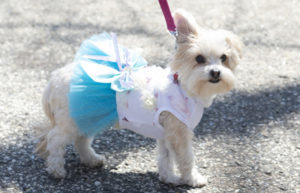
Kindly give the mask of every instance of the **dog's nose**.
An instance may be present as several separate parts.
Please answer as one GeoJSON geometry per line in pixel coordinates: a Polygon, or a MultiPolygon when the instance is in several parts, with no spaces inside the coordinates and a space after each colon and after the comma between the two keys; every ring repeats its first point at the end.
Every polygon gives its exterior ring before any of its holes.
{"type": "Polygon", "coordinates": [[[216,69],[212,69],[211,71],[210,69],[210,74],[213,79],[219,79],[220,75],[220,70],[216,69]]]}

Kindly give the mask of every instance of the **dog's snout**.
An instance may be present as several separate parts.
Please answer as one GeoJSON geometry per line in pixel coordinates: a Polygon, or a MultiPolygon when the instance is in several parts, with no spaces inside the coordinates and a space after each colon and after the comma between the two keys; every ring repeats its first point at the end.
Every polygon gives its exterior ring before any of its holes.
{"type": "Polygon", "coordinates": [[[219,79],[220,75],[220,70],[216,69],[212,69],[211,71],[210,69],[210,73],[211,77],[215,79],[219,79]]]}
{"type": "Polygon", "coordinates": [[[210,73],[211,78],[210,78],[209,82],[214,83],[218,83],[220,80],[220,75],[221,73],[219,69],[211,69],[209,73],[210,73]]]}

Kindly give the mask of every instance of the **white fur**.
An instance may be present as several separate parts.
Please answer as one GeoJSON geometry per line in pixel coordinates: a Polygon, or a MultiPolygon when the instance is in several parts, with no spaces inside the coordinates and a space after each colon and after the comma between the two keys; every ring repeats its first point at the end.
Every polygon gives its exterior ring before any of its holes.
{"type": "MultiPolygon", "coordinates": [[[[193,17],[189,14],[181,10],[176,12],[174,16],[179,34],[177,38],[177,50],[173,60],[170,64],[170,73],[178,72],[180,84],[187,93],[192,96],[201,98],[207,107],[211,104],[216,94],[227,92],[234,86],[235,79],[234,74],[234,70],[241,56],[241,52],[242,44],[235,35],[230,32],[223,30],[214,31],[210,30],[206,30],[198,27],[193,17]],[[210,78],[209,72],[212,68],[221,70],[220,82],[216,83],[209,82],[210,78]],[[199,53],[206,57],[207,61],[203,66],[196,63],[195,58],[199,53]],[[228,61],[222,65],[220,58],[222,54],[228,55],[228,61]]],[[[102,165],[104,161],[104,157],[97,154],[91,147],[92,138],[89,138],[80,134],[69,114],[68,100],[69,86],[74,66],[74,64],[70,64],[53,72],[43,97],[43,105],[45,113],[51,121],[52,128],[44,133],[37,148],[37,152],[43,155],[46,159],[48,172],[59,178],[65,177],[66,173],[64,166],[65,162],[64,158],[65,148],[66,144],[74,144],[77,151],[79,152],[81,161],[85,164],[92,167],[102,165]]],[[[198,173],[195,165],[195,161],[192,148],[192,141],[193,133],[180,121],[175,116],[166,111],[161,113],[159,120],[165,131],[165,138],[158,141],[158,163],[159,177],[161,181],[177,185],[182,184],[187,184],[191,186],[202,186],[207,184],[207,180],[198,173]],[[174,167],[176,164],[181,176],[177,176],[174,172],[174,167]]],[[[146,82],[143,77],[142,73],[134,74],[135,88],[140,90],[142,94],[142,100],[145,101],[145,108],[154,108],[156,103],[155,98],[152,92],[154,88],[148,88],[146,82]]],[[[168,83],[165,77],[169,74],[162,74],[154,67],[145,68],[145,73],[152,73],[153,79],[158,82],[155,85],[162,90],[166,87],[168,83]]]]}

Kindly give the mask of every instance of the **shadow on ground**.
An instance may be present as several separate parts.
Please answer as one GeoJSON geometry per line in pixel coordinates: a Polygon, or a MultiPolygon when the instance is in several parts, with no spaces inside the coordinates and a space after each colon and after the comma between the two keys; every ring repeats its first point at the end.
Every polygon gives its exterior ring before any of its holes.
{"type": "Polygon", "coordinates": [[[200,128],[195,131],[196,136],[204,136],[208,133],[202,129],[202,125],[210,125],[209,133],[217,134],[221,134],[245,136],[249,135],[249,131],[258,125],[263,124],[267,124],[271,121],[280,121],[285,120],[285,117],[293,113],[300,114],[300,84],[296,85],[292,85],[280,88],[273,88],[255,93],[245,92],[231,92],[231,94],[225,96],[224,100],[214,102],[210,108],[206,112],[199,126],[200,128]]]}
{"type": "MultiPolygon", "coordinates": [[[[66,156],[67,161],[66,168],[68,172],[67,178],[63,180],[57,180],[50,177],[45,170],[44,161],[26,152],[32,152],[34,147],[33,143],[24,140],[23,146],[0,147],[0,166],[1,174],[0,185],[3,190],[13,187],[25,192],[52,192],[56,191],[66,192],[73,190],[93,192],[143,192],[148,191],[163,192],[169,190],[173,190],[179,192],[186,192],[190,187],[173,187],[159,182],[157,173],[150,172],[140,173],[128,172],[130,173],[117,173],[113,171],[127,156],[127,151],[136,151],[142,147],[150,151],[155,148],[155,141],[135,134],[129,131],[121,131],[109,130],[102,135],[97,137],[94,147],[98,153],[103,153],[114,159],[109,160],[108,166],[101,168],[91,169],[81,165],[77,154],[69,147],[66,156]],[[80,180],[84,186],[75,186],[80,180]],[[9,173],[15,173],[15,175],[5,175],[9,173]],[[15,160],[22,160],[21,164],[15,160]]],[[[252,130],[259,124],[267,124],[271,121],[284,121],[287,116],[293,113],[300,114],[300,85],[292,85],[281,88],[274,88],[255,93],[239,92],[233,92],[221,100],[217,100],[206,113],[199,127],[195,132],[196,136],[196,140],[200,139],[204,139],[209,135],[217,139],[218,135],[225,135],[232,137],[246,138],[253,134],[252,130]],[[207,125],[211,128],[206,129],[207,125]]],[[[259,140],[261,136],[259,130],[255,130],[255,137],[251,140],[259,140]]],[[[225,176],[234,183],[240,183],[234,181],[230,175],[225,176]]],[[[247,174],[243,173],[243,178],[248,178],[247,174]]]]}

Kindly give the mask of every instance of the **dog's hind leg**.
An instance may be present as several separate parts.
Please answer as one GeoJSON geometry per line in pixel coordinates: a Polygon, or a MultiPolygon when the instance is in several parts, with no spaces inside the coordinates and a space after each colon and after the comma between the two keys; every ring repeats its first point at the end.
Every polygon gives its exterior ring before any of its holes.
{"type": "Polygon", "coordinates": [[[59,178],[64,178],[66,174],[66,172],[64,168],[65,161],[64,157],[65,153],[65,146],[68,144],[72,143],[71,139],[60,127],[56,126],[53,129],[49,130],[48,134],[46,136],[45,135],[47,144],[46,149],[48,155],[46,160],[47,164],[47,169],[46,169],[49,173],[54,175],[54,177],[59,178]]]}
{"type": "Polygon", "coordinates": [[[92,167],[101,166],[103,165],[105,161],[105,157],[96,153],[94,150],[93,148],[92,150],[91,144],[93,140],[93,139],[91,136],[90,138],[86,136],[78,135],[75,141],[75,147],[78,152],[79,153],[81,162],[86,165],[92,167]]]}

